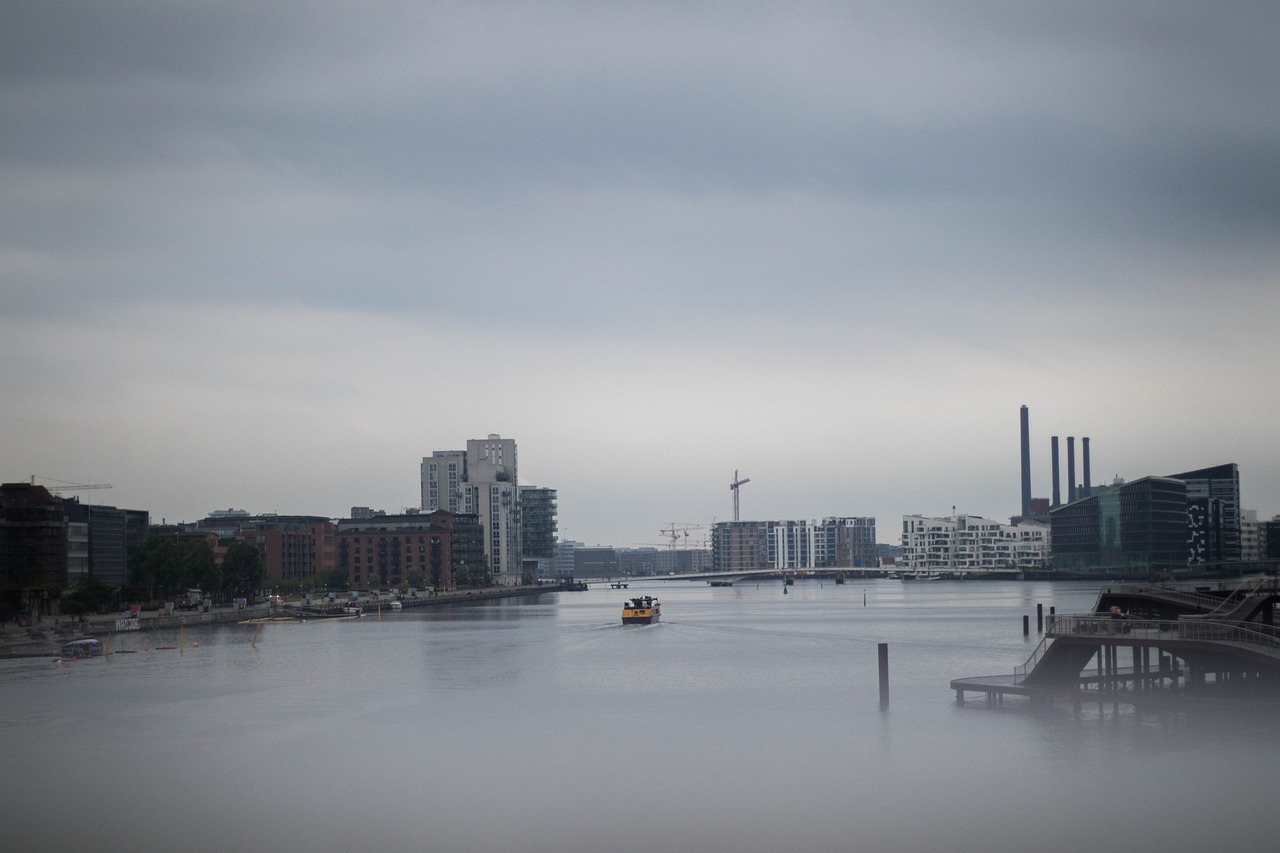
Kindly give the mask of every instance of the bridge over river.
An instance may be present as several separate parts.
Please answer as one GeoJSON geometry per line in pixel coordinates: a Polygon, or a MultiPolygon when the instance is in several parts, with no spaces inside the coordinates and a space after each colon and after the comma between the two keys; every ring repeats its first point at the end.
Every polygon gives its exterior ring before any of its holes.
{"type": "Polygon", "coordinates": [[[847,568],[800,569],[783,569],[773,568],[717,572],[702,572],[617,578],[597,578],[584,580],[591,584],[625,584],[634,581],[703,581],[714,585],[729,586],[744,580],[781,579],[795,580],[814,579],[840,581],[844,579],[887,578],[909,580],[1022,580],[1023,573],[1017,570],[1004,570],[960,571],[941,574],[927,570],[913,571],[895,567],[847,568]]]}

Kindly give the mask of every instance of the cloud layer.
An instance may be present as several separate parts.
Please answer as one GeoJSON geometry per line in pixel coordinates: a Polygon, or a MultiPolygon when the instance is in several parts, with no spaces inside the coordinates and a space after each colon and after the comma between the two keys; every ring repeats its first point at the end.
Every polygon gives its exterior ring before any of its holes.
{"type": "Polygon", "coordinates": [[[353,503],[397,508],[417,502],[417,460],[494,431],[520,442],[523,480],[561,489],[562,529],[573,538],[626,544],[653,541],[663,524],[727,517],[732,470],[751,476],[743,511],[768,518],[876,514],[882,541],[893,541],[901,513],[966,511],[1000,517],[1017,510],[1017,405],[1031,405],[1038,481],[1047,481],[1049,434],[1092,434],[1096,475],[1143,476],[1228,461],[1241,462],[1246,506],[1280,512],[1280,474],[1268,436],[1280,408],[1264,377],[1276,358],[1280,205],[1279,13],[1272,4],[1052,5],[969,3],[836,4],[322,3],[116,4],[12,3],[0,35],[0,372],[5,480],[32,474],[113,481],[110,501],[188,520],[218,506],[342,515],[353,503]]]}

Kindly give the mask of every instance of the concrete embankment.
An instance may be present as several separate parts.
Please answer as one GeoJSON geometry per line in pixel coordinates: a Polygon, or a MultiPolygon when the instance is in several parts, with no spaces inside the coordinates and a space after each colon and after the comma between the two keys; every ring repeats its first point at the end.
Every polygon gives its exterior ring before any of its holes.
{"type": "MultiPolygon", "coordinates": [[[[207,610],[176,611],[172,614],[150,612],[131,617],[118,614],[96,614],[80,620],[47,616],[29,627],[8,623],[0,628],[0,658],[55,656],[64,643],[78,637],[102,637],[117,633],[121,638],[137,632],[154,632],[167,637],[185,627],[260,619],[282,612],[280,608],[262,603],[239,608],[223,607],[207,610]]],[[[522,597],[560,591],[560,586],[540,585],[449,591],[429,596],[402,599],[403,608],[412,608],[476,602],[513,597],[522,597]]],[[[379,612],[391,614],[390,598],[363,597],[357,600],[339,599],[338,604],[360,606],[366,615],[379,612]]]]}

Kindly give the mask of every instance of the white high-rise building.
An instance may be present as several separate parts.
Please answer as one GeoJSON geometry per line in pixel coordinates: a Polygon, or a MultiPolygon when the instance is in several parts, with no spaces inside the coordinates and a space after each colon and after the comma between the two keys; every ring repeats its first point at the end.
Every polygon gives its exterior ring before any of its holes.
{"type": "Polygon", "coordinates": [[[466,451],[434,451],[432,456],[423,458],[421,468],[421,506],[424,513],[442,509],[452,512],[477,515],[485,534],[485,554],[495,582],[500,585],[516,585],[522,581],[516,442],[491,433],[486,439],[468,440],[466,451]]]}

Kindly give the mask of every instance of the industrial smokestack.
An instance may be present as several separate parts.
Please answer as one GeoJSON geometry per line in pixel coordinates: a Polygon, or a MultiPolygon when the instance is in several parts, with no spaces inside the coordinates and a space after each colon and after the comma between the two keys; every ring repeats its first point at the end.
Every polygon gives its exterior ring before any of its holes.
{"type": "Polygon", "coordinates": [[[1021,447],[1021,496],[1022,500],[1021,515],[1026,518],[1030,515],[1031,497],[1030,439],[1029,434],[1029,414],[1027,405],[1022,405],[1020,411],[1021,447]]]}
{"type": "Polygon", "coordinates": [[[1068,495],[1068,502],[1074,502],[1077,498],[1077,490],[1075,468],[1075,438],[1071,436],[1067,437],[1068,495]]]}
{"type": "Polygon", "coordinates": [[[1060,505],[1060,479],[1059,456],[1059,441],[1058,436],[1051,436],[1051,443],[1052,487],[1051,506],[1056,507],[1060,505]]]}
{"type": "Polygon", "coordinates": [[[1091,490],[1090,461],[1090,437],[1082,437],[1081,441],[1082,447],[1082,468],[1083,484],[1081,497],[1086,498],[1090,496],[1091,490]]]}

